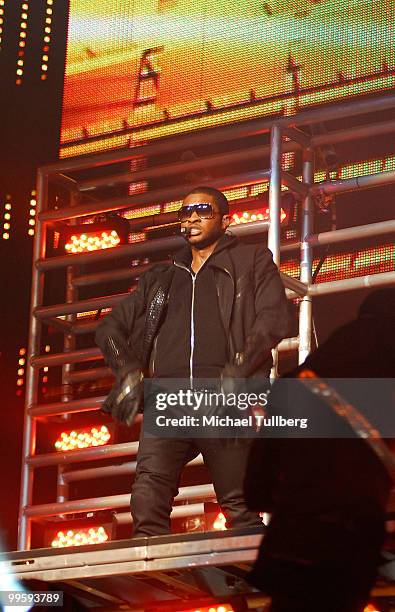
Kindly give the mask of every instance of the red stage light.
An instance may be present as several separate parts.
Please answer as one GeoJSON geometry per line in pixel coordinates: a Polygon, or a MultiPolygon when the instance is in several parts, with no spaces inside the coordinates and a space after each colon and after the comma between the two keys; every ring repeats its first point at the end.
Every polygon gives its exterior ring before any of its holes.
{"type": "Polygon", "coordinates": [[[117,246],[121,240],[115,229],[111,231],[93,232],[88,232],[81,234],[74,234],[70,237],[70,241],[65,244],[65,250],[69,253],[78,253],[110,248],[117,246]]]}
{"type": "Polygon", "coordinates": [[[59,226],[56,231],[60,233],[59,247],[65,249],[68,254],[87,252],[103,249],[112,248],[120,244],[127,244],[130,230],[130,226],[128,220],[116,214],[112,214],[107,216],[103,215],[92,219],[91,221],[73,226],[59,226]]]}
{"type": "Polygon", "coordinates": [[[51,543],[51,547],[57,548],[86,545],[91,544],[98,544],[106,542],[109,538],[109,535],[103,526],[94,527],[83,529],[70,529],[66,531],[58,531],[51,543]]]}
{"type": "Polygon", "coordinates": [[[55,446],[56,450],[62,452],[92,447],[101,446],[107,444],[111,438],[111,434],[106,426],[104,425],[100,427],[93,427],[89,429],[79,430],[73,430],[70,432],[62,432],[57,440],[56,439],[55,446]]]}
{"type": "Polygon", "coordinates": [[[205,607],[193,608],[183,611],[186,612],[234,612],[234,611],[233,607],[229,604],[222,604],[218,605],[216,604],[213,606],[205,607]]]}
{"type": "Polygon", "coordinates": [[[217,530],[220,531],[225,530],[227,529],[226,524],[226,518],[223,512],[219,512],[213,523],[213,530],[217,530]]]}
{"type": "MultiPolygon", "coordinates": [[[[242,224],[249,223],[257,221],[269,221],[269,208],[265,208],[261,210],[253,210],[249,211],[237,212],[233,213],[232,218],[232,224],[242,224]]],[[[281,207],[281,214],[280,219],[282,223],[287,219],[287,215],[281,207]]]]}

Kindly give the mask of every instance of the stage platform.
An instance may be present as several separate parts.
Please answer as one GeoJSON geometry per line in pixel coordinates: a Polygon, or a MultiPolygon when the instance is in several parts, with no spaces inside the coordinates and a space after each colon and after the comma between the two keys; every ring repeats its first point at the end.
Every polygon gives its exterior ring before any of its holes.
{"type": "MultiPolygon", "coordinates": [[[[17,578],[27,582],[27,586],[36,591],[49,589],[63,591],[68,604],[65,609],[74,610],[76,601],[92,610],[109,611],[126,610],[152,612],[161,611],[196,611],[219,605],[229,606],[236,612],[244,610],[267,610],[270,602],[268,598],[248,585],[244,579],[256,557],[263,534],[253,529],[223,531],[175,535],[114,541],[105,544],[57,549],[37,549],[29,551],[5,553],[0,556],[2,572],[12,573],[17,578]]],[[[374,591],[374,596],[392,599],[395,595],[395,583],[392,576],[393,562],[387,565],[387,580],[381,578],[374,591]]]]}
{"type": "MultiPolygon", "coordinates": [[[[268,603],[268,599],[249,587],[244,578],[256,556],[262,536],[256,529],[223,531],[175,535],[114,541],[101,545],[92,545],[59,549],[41,549],[0,555],[2,568],[22,580],[37,580],[50,583],[51,590],[61,590],[76,598],[87,607],[103,610],[193,610],[211,605],[231,603],[234,610],[264,608],[268,603]]],[[[42,586],[34,586],[34,590],[44,590],[42,586]]]]}

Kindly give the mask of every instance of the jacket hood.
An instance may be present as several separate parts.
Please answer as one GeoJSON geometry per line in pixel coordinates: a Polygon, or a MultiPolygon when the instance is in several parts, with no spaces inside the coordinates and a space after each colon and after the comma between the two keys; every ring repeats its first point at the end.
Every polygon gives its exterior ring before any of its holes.
{"type": "MultiPolygon", "coordinates": [[[[230,247],[235,245],[238,241],[237,237],[232,235],[229,233],[225,233],[220,239],[215,249],[210,257],[210,261],[214,257],[219,253],[230,247]]],[[[191,247],[187,244],[176,253],[173,259],[174,263],[184,264],[185,265],[190,266],[192,260],[192,256],[191,247]]]]}

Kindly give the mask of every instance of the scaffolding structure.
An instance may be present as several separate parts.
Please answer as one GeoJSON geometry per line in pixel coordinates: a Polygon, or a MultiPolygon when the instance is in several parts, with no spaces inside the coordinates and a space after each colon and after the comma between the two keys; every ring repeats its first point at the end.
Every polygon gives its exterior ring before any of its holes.
{"type": "MultiPolygon", "coordinates": [[[[89,363],[101,358],[98,348],[76,349],[76,337],[94,331],[97,321],[80,322],[76,317],[77,313],[114,307],[126,294],[79,299],[79,288],[142,273],[143,265],[137,271],[122,269],[80,274],[77,268],[124,257],[141,258],[153,253],[166,255],[185,243],[181,236],[160,238],[87,253],[47,256],[48,230],[54,222],[65,221],[72,224],[79,218],[182,198],[192,185],[186,184],[147,191],[128,196],[105,198],[93,197],[100,189],[196,170],[209,166],[261,159],[270,154],[270,167],[258,171],[219,178],[205,183],[220,188],[230,188],[269,180],[270,223],[259,221],[241,226],[231,226],[234,235],[265,234],[275,262],[279,266],[281,250],[296,249],[300,254],[300,280],[282,275],[289,297],[300,296],[299,335],[281,342],[279,350],[298,350],[300,364],[311,350],[312,322],[312,299],[316,296],[362,288],[395,284],[395,271],[318,284],[312,282],[313,248],[318,245],[395,233],[395,221],[387,221],[315,234],[313,226],[314,198],[318,195],[336,194],[395,183],[395,170],[386,171],[355,178],[314,183],[314,155],[317,148],[329,144],[356,141],[371,136],[382,137],[395,132],[395,120],[382,121],[379,113],[395,108],[395,93],[302,112],[291,117],[250,121],[141,145],[128,149],[69,159],[39,169],[37,179],[37,219],[33,261],[29,343],[27,362],[26,398],[18,550],[30,550],[32,521],[84,512],[113,509],[117,524],[130,521],[128,513],[118,511],[129,507],[129,493],[89,499],[68,500],[68,489],[71,482],[134,473],[138,441],[73,451],[36,454],[36,436],[37,422],[51,417],[99,410],[104,397],[73,399],[72,384],[109,375],[104,366],[89,368],[89,363]],[[159,155],[204,144],[223,143],[270,131],[270,144],[231,151],[188,161],[155,166],[130,172],[114,171],[113,166],[140,156],[159,155]],[[280,239],[281,189],[284,185],[301,198],[301,240],[291,245],[282,246],[280,239]],[[46,466],[58,466],[56,503],[33,504],[34,470],[46,466]],[[39,404],[39,368],[62,366],[63,401],[39,404]],[[65,304],[45,305],[45,275],[54,270],[66,271],[65,304]],[[306,130],[309,126],[324,121],[360,117],[368,114],[370,122],[311,136],[306,130]],[[44,325],[51,325],[64,335],[64,350],[56,354],[40,354],[44,325]],[[301,181],[282,169],[283,153],[302,151],[303,170],[301,181]],[[72,469],[72,464],[128,456],[129,461],[120,465],[72,469]],[[50,202],[49,189],[52,184],[61,186],[68,195],[68,205],[58,208],[50,202]],[[100,167],[100,176],[82,180],[75,179],[75,173],[100,167]],[[86,370],[74,370],[75,364],[86,364],[86,370]],[[80,201],[88,193],[90,200],[80,201]]],[[[215,498],[212,484],[182,487],[172,516],[194,516],[205,511],[203,502],[215,498]]],[[[192,464],[201,464],[199,456],[192,464]]]]}

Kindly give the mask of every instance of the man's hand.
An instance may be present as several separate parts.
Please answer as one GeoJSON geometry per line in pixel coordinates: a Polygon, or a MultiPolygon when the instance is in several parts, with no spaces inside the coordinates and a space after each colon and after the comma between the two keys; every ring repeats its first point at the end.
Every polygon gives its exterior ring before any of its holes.
{"type": "Polygon", "coordinates": [[[122,379],[115,384],[109,395],[103,405],[102,412],[111,413],[114,420],[131,426],[133,423],[143,401],[143,373],[139,368],[126,373],[122,379]]]}

